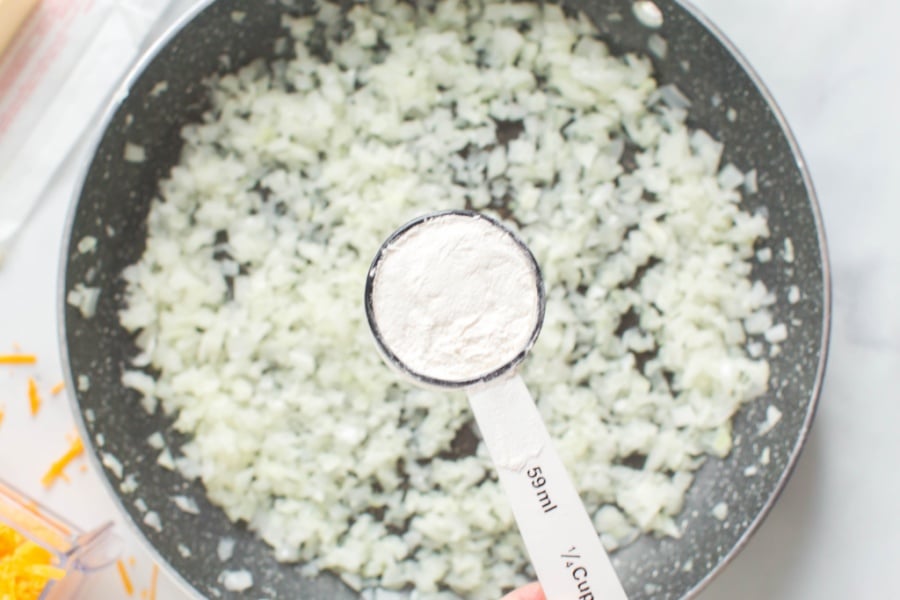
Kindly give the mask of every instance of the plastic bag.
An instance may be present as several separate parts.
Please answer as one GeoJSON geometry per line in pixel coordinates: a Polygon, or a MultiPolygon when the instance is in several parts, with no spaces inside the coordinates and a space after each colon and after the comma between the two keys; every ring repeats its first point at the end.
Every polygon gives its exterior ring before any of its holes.
{"type": "Polygon", "coordinates": [[[185,7],[185,0],[42,0],[0,59],[0,264],[9,245],[49,185],[54,175],[97,120],[119,82],[153,37],[185,7]]]}

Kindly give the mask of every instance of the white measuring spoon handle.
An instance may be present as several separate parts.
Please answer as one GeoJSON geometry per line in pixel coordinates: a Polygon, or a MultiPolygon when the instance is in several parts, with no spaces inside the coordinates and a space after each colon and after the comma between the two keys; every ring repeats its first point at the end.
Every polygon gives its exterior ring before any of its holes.
{"type": "Polygon", "coordinates": [[[555,450],[545,425],[529,392],[522,379],[517,375],[469,392],[469,401],[483,438],[494,462],[537,576],[549,600],[627,600],[626,594],[566,469],[555,450]]]}

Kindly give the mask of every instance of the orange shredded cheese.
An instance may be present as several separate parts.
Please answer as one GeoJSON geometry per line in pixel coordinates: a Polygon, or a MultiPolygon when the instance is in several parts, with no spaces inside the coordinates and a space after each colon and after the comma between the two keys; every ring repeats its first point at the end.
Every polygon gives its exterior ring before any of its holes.
{"type": "Polygon", "coordinates": [[[51,580],[63,579],[65,571],[53,565],[53,555],[47,550],[26,539],[13,528],[0,524],[0,598],[20,600],[37,600],[51,580]]]}
{"type": "Polygon", "coordinates": [[[3,355],[0,355],[0,365],[16,365],[35,364],[37,360],[35,355],[27,354],[7,354],[3,355]]]}
{"type": "Polygon", "coordinates": [[[2,425],[5,415],[5,413],[3,407],[0,407],[0,425],[2,425]]]}
{"type": "Polygon", "coordinates": [[[42,482],[45,487],[51,486],[57,478],[61,478],[68,480],[64,472],[65,468],[76,458],[83,453],[84,449],[83,443],[80,438],[76,437],[72,442],[70,447],[62,457],[54,462],[42,478],[42,482]]]}
{"type": "MultiPolygon", "coordinates": [[[[0,523],[13,524],[19,531],[26,531],[36,539],[40,539],[44,547],[52,549],[62,554],[71,550],[70,530],[60,523],[51,521],[46,515],[42,515],[39,509],[33,507],[28,503],[23,502],[19,505],[2,502],[0,506],[0,523]]],[[[11,490],[3,489],[4,493],[8,494],[11,490]]],[[[13,495],[13,498],[20,498],[13,495]]]]}
{"type": "Polygon", "coordinates": [[[126,567],[123,561],[120,558],[117,562],[117,568],[124,587],[125,591],[128,596],[132,596],[134,592],[134,588],[130,577],[128,574],[126,567]]]}
{"type": "Polygon", "coordinates": [[[156,600],[157,590],[157,583],[159,572],[159,567],[155,562],[152,569],[149,594],[149,600],[156,600]]]}
{"type": "Polygon", "coordinates": [[[30,410],[33,417],[35,415],[39,412],[41,404],[41,399],[38,392],[37,384],[33,378],[28,378],[28,394],[30,406],[30,410]]]}
{"type": "Polygon", "coordinates": [[[51,395],[57,395],[65,389],[65,381],[61,381],[52,387],[50,391],[51,395]]]}
{"type": "Polygon", "coordinates": [[[137,561],[136,560],[135,555],[134,557],[133,555],[129,557],[128,562],[129,566],[133,567],[135,566],[137,561]]]}

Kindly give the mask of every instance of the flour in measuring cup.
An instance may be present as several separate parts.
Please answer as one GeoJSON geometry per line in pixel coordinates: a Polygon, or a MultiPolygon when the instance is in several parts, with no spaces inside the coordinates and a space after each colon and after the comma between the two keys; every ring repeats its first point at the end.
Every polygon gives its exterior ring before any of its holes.
{"type": "Polygon", "coordinates": [[[413,374],[444,382],[459,383],[480,379],[511,363],[530,345],[540,319],[540,285],[538,272],[530,254],[508,231],[480,216],[449,212],[426,220],[407,229],[385,247],[375,267],[372,289],[372,313],[381,343],[413,374]]]}

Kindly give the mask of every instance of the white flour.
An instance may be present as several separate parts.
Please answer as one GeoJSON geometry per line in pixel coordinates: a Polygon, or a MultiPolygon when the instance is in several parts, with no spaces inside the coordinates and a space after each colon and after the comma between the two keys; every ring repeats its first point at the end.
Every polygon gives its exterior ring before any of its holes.
{"type": "Polygon", "coordinates": [[[408,230],[387,247],[376,267],[372,291],[372,310],[382,343],[413,373],[445,382],[462,382],[478,379],[508,364],[527,347],[539,319],[539,299],[537,274],[530,256],[507,232],[483,218],[456,214],[449,214],[430,219],[408,230]]]}

